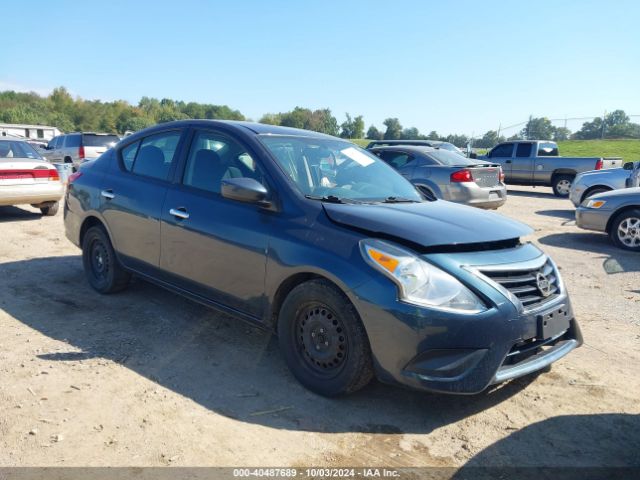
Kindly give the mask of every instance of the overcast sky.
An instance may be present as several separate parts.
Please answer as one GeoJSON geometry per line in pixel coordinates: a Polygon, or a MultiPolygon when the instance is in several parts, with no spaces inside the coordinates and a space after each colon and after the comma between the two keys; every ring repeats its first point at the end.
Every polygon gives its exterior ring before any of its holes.
{"type": "Polygon", "coordinates": [[[341,123],[345,113],[364,115],[365,122],[382,128],[382,121],[389,116],[398,117],[404,127],[416,126],[421,132],[476,134],[525,121],[530,114],[555,118],[592,116],[620,108],[631,114],[640,114],[640,0],[585,1],[386,1],[194,1],[75,1],[57,2],[33,0],[29,2],[7,2],[2,8],[3,49],[0,58],[0,88],[46,92],[61,84],[82,98],[136,102],[143,96],[230,105],[256,121],[263,113],[286,111],[300,105],[314,109],[329,107],[341,123]]]}

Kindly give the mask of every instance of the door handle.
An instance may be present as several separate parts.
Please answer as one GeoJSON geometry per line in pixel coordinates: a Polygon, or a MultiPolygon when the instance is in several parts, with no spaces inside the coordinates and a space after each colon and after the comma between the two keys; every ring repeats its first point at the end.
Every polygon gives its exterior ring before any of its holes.
{"type": "Polygon", "coordinates": [[[169,213],[174,216],[181,219],[188,219],[189,215],[185,209],[181,207],[182,208],[174,209],[173,208],[169,210],[169,213]]]}
{"type": "Polygon", "coordinates": [[[105,190],[101,191],[101,196],[107,199],[108,200],[115,198],[115,195],[111,189],[107,189],[109,190],[105,190]]]}

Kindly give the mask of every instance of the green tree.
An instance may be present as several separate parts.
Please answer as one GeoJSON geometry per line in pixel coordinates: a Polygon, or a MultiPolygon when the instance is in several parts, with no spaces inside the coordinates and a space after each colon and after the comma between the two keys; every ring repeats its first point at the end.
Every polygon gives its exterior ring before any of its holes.
{"type": "Polygon", "coordinates": [[[341,124],[341,131],[340,136],[343,138],[355,139],[359,138],[363,138],[364,134],[364,127],[365,127],[362,115],[356,117],[352,119],[348,112],[346,114],[346,121],[341,124]]]}
{"type": "Polygon", "coordinates": [[[384,134],[373,125],[371,125],[367,131],[366,136],[367,139],[376,140],[381,140],[384,138],[384,134]]]}
{"type": "Polygon", "coordinates": [[[402,127],[398,119],[399,118],[388,118],[382,123],[386,126],[386,130],[384,134],[384,139],[394,140],[395,139],[400,139],[402,134],[402,127]]]}
{"type": "Polygon", "coordinates": [[[533,140],[545,140],[553,138],[555,129],[550,120],[547,117],[537,118],[530,117],[525,127],[521,130],[520,134],[524,139],[533,140]]]}

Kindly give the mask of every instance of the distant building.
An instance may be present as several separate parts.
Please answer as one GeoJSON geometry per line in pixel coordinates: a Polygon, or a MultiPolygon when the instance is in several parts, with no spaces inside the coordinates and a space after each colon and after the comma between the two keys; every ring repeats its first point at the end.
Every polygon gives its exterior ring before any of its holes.
{"type": "Polygon", "coordinates": [[[10,135],[28,138],[36,140],[49,140],[55,136],[59,135],[62,133],[58,128],[50,126],[19,124],[0,124],[0,137],[10,135]]]}

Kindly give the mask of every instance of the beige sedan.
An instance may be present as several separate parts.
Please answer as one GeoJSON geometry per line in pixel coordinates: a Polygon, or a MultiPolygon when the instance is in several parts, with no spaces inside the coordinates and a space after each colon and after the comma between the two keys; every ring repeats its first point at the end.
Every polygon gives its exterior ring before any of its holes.
{"type": "Polygon", "coordinates": [[[64,189],[56,168],[41,157],[36,150],[23,139],[14,137],[0,137],[0,206],[29,204],[40,209],[43,215],[51,216],[57,213],[59,206],[59,202],[63,195],[64,189]]]}

